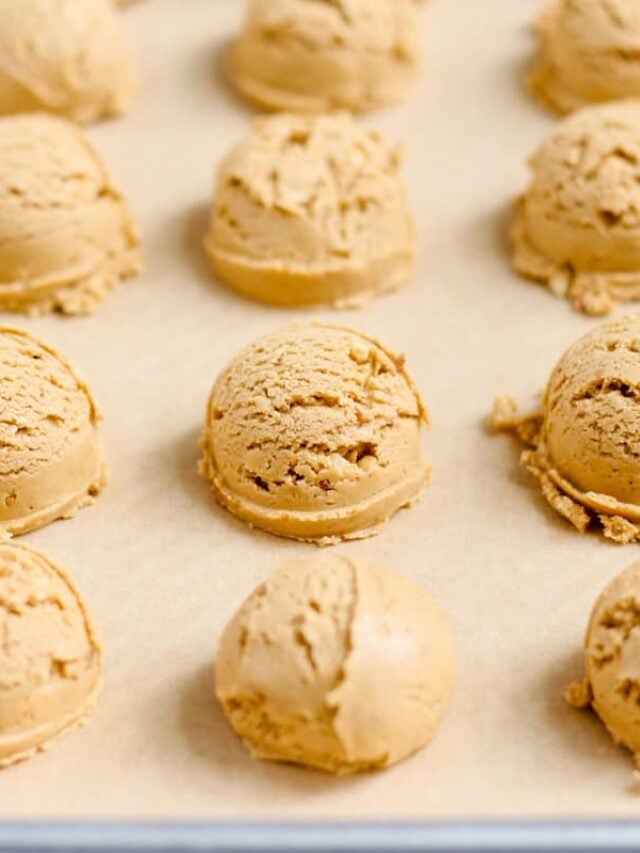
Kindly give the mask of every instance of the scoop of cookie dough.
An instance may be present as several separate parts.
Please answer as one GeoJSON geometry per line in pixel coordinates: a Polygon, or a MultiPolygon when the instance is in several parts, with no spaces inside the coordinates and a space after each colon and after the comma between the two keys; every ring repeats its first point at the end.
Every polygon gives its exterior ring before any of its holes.
{"type": "Polygon", "coordinates": [[[327,303],[343,307],[359,305],[380,294],[397,289],[408,281],[414,269],[416,235],[402,175],[402,155],[388,145],[379,133],[358,126],[347,113],[312,117],[283,115],[258,119],[249,137],[233,149],[220,168],[210,227],[204,243],[217,276],[245,296],[264,302],[281,305],[327,303]]]}
{"type": "Polygon", "coordinates": [[[133,63],[112,3],[107,0],[0,0],[0,115],[43,110],[66,116],[80,124],[129,112],[135,96],[136,78],[133,63]]]}
{"type": "Polygon", "coordinates": [[[640,300],[640,100],[585,108],[561,123],[531,160],[533,175],[527,191],[519,201],[513,235],[515,268],[524,275],[544,283],[557,295],[566,296],[579,309],[594,315],[609,313],[616,301],[640,300]]]}
{"type": "Polygon", "coordinates": [[[399,573],[339,556],[284,562],[268,580],[249,597],[223,634],[216,665],[216,691],[232,726],[256,758],[292,762],[340,774],[384,768],[402,759],[432,741],[441,723],[453,688],[454,660],[453,639],[445,616],[417,585],[399,573]]]}
{"type": "Polygon", "coordinates": [[[567,701],[577,707],[592,707],[604,723],[615,742],[625,746],[635,754],[637,761],[640,754],[640,620],[640,563],[636,562],[620,574],[607,586],[594,605],[585,638],[585,660],[586,674],[584,680],[570,685],[566,694],[567,701]]]}
{"type": "Polygon", "coordinates": [[[242,520],[278,535],[325,544],[374,534],[399,509],[416,501],[430,478],[430,469],[423,456],[422,429],[428,417],[412,379],[404,368],[404,360],[371,337],[351,329],[327,325],[295,325],[254,341],[222,372],[211,393],[206,416],[201,473],[210,481],[217,500],[242,520]]]}
{"type": "Polygon", "coordinates": [[[0,768],[10,765],[48,747],[51,742],[85,719],[92,708],[101,687],[101,648],[82,597],[66,573],[42,553],[22,545],[0,541],[0,636],[4,639],[0,646],[0,768]]]}
{"type": "Polygon", "coordinates": [[[0,530],[13,534],[23,534],[58,519],[71,517],[105,486],[107,477],[102,444],[98,431],[99,411],[87,386],[61,354],[28,332],[0,326],[0,530]]]}
{"type": "Polygon", "coordinates": [[[634,315],[595,329],[568,349],[553,371],[545,392],[542,412],[523,419],[519,417],[514,403],[508,398],[499,399],[493,418],[494,426],[517,432],[529,447],[523,454],[523,463],[540,481],[544,495],[552,506],[582,532],[594,521],[599,522],[605,536],[622,543],[640,540],[640,351],[640,315],[634,315]]]}
{"type": "Polygon", "coordinates": [[[277,0],[251,0],[243,29],[231,50],[229,65],[231,79],[239,91],[262,109],[320,112],[341,108],[357,111],[367,111],[403,100],[417,73],[420,51],[419,24],[416,0],[277,0]]]}
{"type": "Polygon", "coordinates": [[[44,113],[0,118],[0,310],[40,314],[55,310],[69,314],[85,314],[94,311],[121,280],[136,273],[140,267],[139,239],[136,225],[125,201],[100,155],[82,131],[65,120],[44,113]]]}
{"type": "Polygon", "coordinates": [[[533,92],[549,106],[560,112],[569,112],[586,104],[640,96],[640,0],[547,0],[547,5],[539,22],[540,50],[529,80],[533,92]]]}

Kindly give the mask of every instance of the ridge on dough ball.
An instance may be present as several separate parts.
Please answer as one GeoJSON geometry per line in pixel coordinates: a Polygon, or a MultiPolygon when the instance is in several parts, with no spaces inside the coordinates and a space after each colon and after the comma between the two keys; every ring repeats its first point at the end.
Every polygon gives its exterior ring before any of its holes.
{"type": "Polygon", "coordinates": [[[538,25],[540,43],[539,54],[528,80],[533,93],[548,106],[558,112],[566,113],[588,104],[640,96],[640,0],[548,0],[538,25]]]}
{"type": "Polygon", "coordinates": [[[58,519],[72,517],[78,509],[90,503],[107,483],[107,473],[103,447],[98,430],[100,413],[88,387],[59,352],[29,333],[6,326],[0,328],[0,531],[14,535],[26,533],[58,519]]]}
{"type": "Polygon", "coordinates": [[[322,324],[294,325],[254,341],[222,371],[215,384],[208,403],[202,449],[201,473],[208,480],[219,503],[246,522],[277,535],[324,544],[373,535],[400,509],[416,501],[430,479],[430,468],[423,457],[422,432],[429,418],[414,383],[404,367],[404,361],[371,337],[350,328],[322,324]]]}
{"type": "Polygon", "coordinates": [[[615,742],[628,748],[638,760],[640,756],[640,706],[638,699],[640,692],[640,563],[636,562],[612,580],[597,599],[592,611],[585,637],[585,679],[570,685],[566,693],[567,702],[579,708],[592,707],[605,725],[615,742]]]}
{"type": "Polygon", "coordinates": [[[37,315],[57,311],[67,314],[85,314],[93,312],[121,280],[136,274],[141,267],[140,242],[137,227],[126,202],[99,153],[82,130],[65,120],[42,113],[0,118],[0,309],[37,315]]]}
{"type": "Polygon", "coordinates": [[[551,375],[544,396],[542,412],[522,418],[518,414],[516,405],[508,398],[498,399],[492,422],[496,428],[516,432],[529,447],[522,454],[522,463],[540,482],[544,496],[554,508],[583,533],[593,521],[599,522],[605,537],[621,543],[640,541],[640,335],[640,315],[632,315],[596,328],[573,344],[561,358],[551,375]]]}
{"type": "Polygon", "coordinates": [[[137,84],[133,62],[111,0],[0,0],[0,115],[43,110],[64,116],[82,124],[127,113],[133,105],[137,84]]]}
{"type": "Polygon", "coordinates": [[[278,115],[257,119],[248,137],[233,148],[220,167],[209,229],[204,246],[219,278],[242,294],[259,301],[286,306],[325,303],[341,307],[358,306],[379,295],[400,288],[412,277],[415,261],[416,231],[403,178],[401,151],[391,148],[380,133],[360,127],[347,113],[315,116],[278,115]]]}
{"type": "Polygon", "coordinates": [[[26,546],[0,541],[0,634],[3,638],[0,648],[0,768],[11,765],[47,748],[52,741],[83,721],[92,709],[102,686],[101,646],[81,595],[67,574],[42,553],[26,546]]]}
{"type": "Polygon", "coordinates": [[[216,693],[235,732],[244,740],[255,758],[292,762],[340,774],[384,768],[398,762],[430,742],[440,726],[452,692],[455,669],[453,639],[445,616],[417,585],[400,573],[338,556],[325,556],[307,560],[293,559],[282,563],[273,575],[246,600],[223,634],[216,662],[216,693]]]}
{"type": "Polygon", "coordinates": [[[330,3],[313,0],[251,0],[242,30],[231,49],[229,60],[230,79],[238,91],[261,109],[319,113],[343,108],[359,112],[372,110],[404,100],[417,72],[420,59],[419,21],[416,0],[334,0],[330,3]]]}
{"type": "Polygon", "coordinates": [[[640,104],[639,100],[585,108],[561,122],[531,159],[532,177],[529,186],[519,202],[512,237],[514,245],[514,266],[522,275],[546,284],[557,296],[565,296],[580,310],[595,315],[609,314],[617,301],[640,300],[640,104]]]}

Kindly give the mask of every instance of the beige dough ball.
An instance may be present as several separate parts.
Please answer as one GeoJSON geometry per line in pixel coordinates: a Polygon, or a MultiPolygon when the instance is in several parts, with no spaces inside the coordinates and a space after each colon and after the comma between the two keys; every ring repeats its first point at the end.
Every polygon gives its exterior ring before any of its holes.
{"type": "Polygon", "coordinates": [[[432,741],[441,723],[452,691],[454,676],[454,642],[445,616],[414,582],[397,572],[340,557],[324,557],[308,560],[289,560],[249,597],[223,634],[216,665],[216,691],[231,724],[256,758],[298,763],[341,775],[391,766],[432,741]]]}
{"type": "Polygon", "coordinates": [[[101,687],[101,648],[82,597],[66,573],[40,552],[22,545],[0,541],[0,636],[4,640],[0,644],[0,768],[13,764],[47,748],[52,741],[83,721],[92,709],[101,687]]]}
{"type": "Polygon", "coordinates": [[[0,310],[38,314],[56,311],[68,314],[92,313],[121,280],[134,274],[140,269],[140,254],[137,227],[125,201],[100,155],[82,131],[65,120],[42,113],[0,118],[0,310]]]}
{"type": "Polygon", "coordinates": [[[220,375],[209,398],[202,448],[201,472],[210,482],[218,502],[244,521],[278,535],[325,544],[372,535],[401,508],[415,502],[431,477],[423,452],[422,433],[428,417],[414,383],[404,367],[404,361],[374,339],[355,330],[329,325],[295,325],[264,337],[247,347],[220,375]]]}
{"type": "Polygon", "coordinates": [[[640,753],[640,631],[640,563],[636,562],[618,576],[607,586],[594,605],[585,638],[585,655],[586,675],[584,680],[570,685],[566,697],[570,704],[580,707],[592,706],[607,728],[615,742],[625,746],[639,757],[640,753]]]}
{"type": "Polygon", "coordinates": [[[341,108],[357,111],[367,111],[404,100],[417,72],[420,54],[419,21],[416,0],[335,0],[331,2],[310,2],[306,0],[251,0],[243,29],[231,50],[229,68],[231,79],[238,90],[261,109],[320,112],[341,108]]]}
{"type": "Polygon", "coordinates": [[[258,119],[248,138],[235,147],[220,168],[210,226],[204,243],[217,276],[242,294],[259,301],[285,306],[325,303],[343,307],[360,305],[383,293],[398,289],[409,280],[414,270],[416,234],[402,174],[402,157],[397,150],[390,148],[379,133],[360,127],[346,113],[313,117],[282,115],[258,119]]]}
{"type": "Polygon", "coordinates": [[[515,268],[524,275],[547,284],[555,294],[568,297],[579,309],[591,314],[607,314],[617,301],[640,300],[640,100],[585,108],[560,124],[531,160],[532,180],[518,207],[517,220],[513,231],[515,268]]]}
{"type": "Polygon", "coordinates": [[[590,103],[640,96],[640,0],[549,0],[539,23],[540,51],[529,81],[534,92],[549,106],[560,112],[568,112],[590,103]]]}
{"type": "Polygon", "coordinates": [[[557,476],[564,478],[597,509],[608,510],[614,502],[624,515],[626,505],[632,505],[631,515],[640,518],[640,414],[636,405],[640,396],[640,316],[636,315],[595,329],[568,349],[552,373],[544,399],[543,440],[549,460],[557,476]]]}
{"type": "Polygon", "coordinates": [[[621,543],[640,541],[640,347],[640,314],[600,326],[579,340],[563,355],[548,381],[541,413],[519,418],[513,407],[509,412],[510,398],[500,398],[492,421],[494,426],[515,431],[531,447],[523,452],[522,463],[540,482],[544,496],[552,507],[583,532],[595,521],[601,526],[605,536],[621,543]]]}
{"type": "Polygon", "coordinates": [[[102,443],[98,431],[99,411],[87,386],[61,354],[29,333],[8,327],[0,327],[0,530],[17,535],[36,529],[57,519],[71,517],[80,508],[88,504],[106,484],[107,475],[102,443]]]}
{"type": "Polygon", "coordinates": [[[135,96],[136,78],[132,59],[110,0],[0,0],[0,115],[43,110],[63,115],[81,124],[129,112],[135,96]]]}

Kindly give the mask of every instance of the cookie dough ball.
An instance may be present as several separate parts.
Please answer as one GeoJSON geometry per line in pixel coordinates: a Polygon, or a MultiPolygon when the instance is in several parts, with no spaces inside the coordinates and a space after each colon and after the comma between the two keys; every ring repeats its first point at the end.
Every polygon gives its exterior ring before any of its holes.
{"type": "Polygon", "coordinates": [[[517,218],[513,233],[515,268],[526,276],[547,284],[556,295],[568,297],[579,309],[591,314],[607,314],[617,301],[640,300],[640,100],[586,108],[560,124],[531,160],[533,175],[528,191],[519,202],[517,218]]]}
{"type": "Polygon", "coordinates": [[[98,152],[80,129],[65,120],[43,114],[0,118],[0,310],[38,314],[57,311],[69,314],[85,314],[93,312],[121,280],[136,273],[140,267],[139,239],[136,225],[125,201],[98,152]]]}
{"type": "Polygon", "coordinates": [[[101,687],[101,648],[82,597],[66,573],[40,552],[22,545],[0,542],[0,642],[0,767],[8,766],[48,747],[51,742],[84,720],[92,708],[101,687]]]}
{"type": "Polygon", "coordinates": [[[0,115],[43,110],[63,115],[79,123],[85,123],[129,112],[135,96],[136,78],[132,58],[126,45],[112,3],[107,0],[0,0],[0,115]]]}
{"type": "Polygon", "coordinates": [[[432,741],[441,723],[453,688],[454,666],[453,640],[446,618],[435,604],[408,578],[390,570],[337,556],[284,562],[268,581],[249,597],[223,634],[216,665],[216,691],[232,726],[256,758],[292,762],[340,774],[384,768],[397,762],[432,741]]]}
{"type": "Polygon", "coordinates": [[[304,0],[251,0],[243,29],[231,50],[229,71],[232,81],[238,90],[261,109],[320,112],[341,108],[357,111],[367,111],[403,100],[417,73],[420,51],[418,10],[415,0],[335,0],[329,3],[304,0]]]}
{"type": "Polygon", "coordinates": [[[553,371],[546,389],[542,413],[524,419],[499,417],[496,425],[518,431],[531,447],[523,456],[524,465],[540,480],[545,497],[557,511],[567,518],[581,531],[585,531],[592,521],[599,521],[606,536],[623,544],[640,539],[640,349],[640,314],[598,327],[569,348],[553,371]]]}
{"type": "Polygon", "coordinates": [[[560,112],[568,112],[590,103],[640,96],[640,0],[550,0],[539,22],[540,52],[529,81],[534,93],[549,106],[560,112]]]}
{"type": "Polygon", "coordinates": [[[394,354],[376,340],[355,330],[327,325],[295,325],[256,340],[221,373],[213,389],[207,409],[201,472],[210,481],[217,501],[246,522],[278,535],[325,544],[374,534],[396,511],[417,499],[430,478],[430,469],[423,456],[422,429],[428,416],[402,358],[394,354]]]}
{"type": "Polygon", "coordinates": [[[106,485],[106,465],[97,426],[100,416],[90,391],[69,363],[54,349],[27,332],[0,326],[0,529],[11,534],[22,534],[61,518],[68,518],[85,505],[106,485]]]}
{"type": "Polygon", "coordinates": [[[416,233],[402,175],[402,157],[398,150],[390,148],[379,133],[360,127],[346,113],[312,117],[281,115],[258,119],[249,137],[233,149],[220,168],[210,227],[204,243],[218,277],[244,295],[260,301],[285,306],[325,303],[342,306],[358,306],[374,297],[405,285],[414,271],[416,233]]]}
{"type": "Polygon", "coordinates": [[[640,563],[635,563],[619,575],[608,585],[595,603],[585,637],[585,657],[586,675],[584,680],[570,685],[566,697],[570,704],[579,707],[592,706],[607,728],[615,742],[625,746],[638,757],[640,753],[640,629],[640,563]]]}

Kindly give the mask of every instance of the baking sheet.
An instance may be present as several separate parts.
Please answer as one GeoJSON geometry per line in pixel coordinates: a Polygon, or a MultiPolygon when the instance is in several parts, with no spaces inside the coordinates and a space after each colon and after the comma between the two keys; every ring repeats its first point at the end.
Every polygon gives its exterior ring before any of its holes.
{"type": "Polygon", "coordinates": [[[67,352],[87,376],[104,410],[112,480],[93,508],[24,538],[70,568],[93,607],[107,650],[107,687],[88,727],[61,740],[48,754],[0,774],[0,816],[14,818],[68,817],[257,818],[475,818],[521,816],[635,816],[640,803],[629,757],[615,747],[593,717],[566,708],[561,697],[567,681],[581,673],[580,642],[591,604],[607,580],[638,556],[638,548],[610,546],[594,536],[582,538],[547,508],[532,482],[517,468],[518,447],[507,438],[489,438],[481,426],[496,393],[507,391],[532,402],[559,353],[593,324],[538,286],[521,282],[509,269],[506,239],[510,200],[526,181],[525,158],[554,122],[522,91],[521,78],[534,46],[530,28],[539,0],[432,0],[423,9],[426,61],[422,79],[409,103],[366,119],[409,145],[407,175],[421,235],[419,271],[411,287],[357,312],[289,312],[245,302],[213,281],[199,248],[215,165],[231,143],[245,132],[252,114],[229,93],[219,72],[220,53],[241,19],[241,0],[145,0],[122,13],[142,66],[144,94],[133,116],[92,129],[142,222],[148,264],[145,276],[119,290],[93,318],[19,320],[67,352]],[[419,505],[399,515],[378,538],[341,546],[339,551],[386,563],[417,578],[450,615],[458,644],[458,686],[446,724],[432,747],[385,773],[341,780],[302,770],[253,762],[232,735],[212,697],[212,662],[221,628],[241,601],[282,556],[314,554],[314,547],[280,540],[247,528],[216,506],[196,472],[197,443],[207,395],[217,371],[246,341],[288,322],[310,316],[357,324],[405,353],[433,415],[428,447],[436,479],[419,505]]]}

